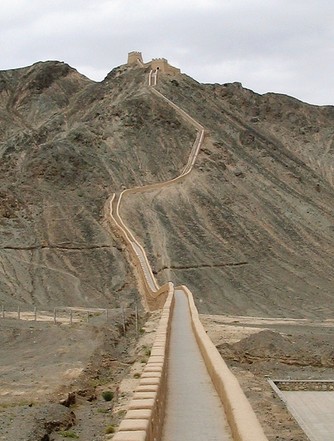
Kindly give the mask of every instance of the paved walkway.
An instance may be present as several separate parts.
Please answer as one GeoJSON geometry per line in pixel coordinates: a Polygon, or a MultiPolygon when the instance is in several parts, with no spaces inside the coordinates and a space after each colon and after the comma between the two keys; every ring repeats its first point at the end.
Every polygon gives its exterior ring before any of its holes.
{"type": "Polygon", "coordinates": [[[153,278],[149,270],[141,249],[140,248],[135,242],[131,241],[132,246],[134,249],[138,257],[143,271],[149,286],[152,290],[152,291],[156,291],[157,287],[154,282],[153,278]]]}
{"type": "Polygon", "coordinates": [[[192,331],[188,303],[185,293],[181,290],[175,290],[175,308],[172,323],[168,374],[168,392],[166,413],[162,441],[231,441],[232,439],[221,402],[212,384],[192,331]]]}
{"type": "Polygon", "coordinates": [[[282,391],[282,393],[286,399],[289,410],[292,413],[311,441],[334,441],[334,391],[325,392],[317,391],[282,391]]]}

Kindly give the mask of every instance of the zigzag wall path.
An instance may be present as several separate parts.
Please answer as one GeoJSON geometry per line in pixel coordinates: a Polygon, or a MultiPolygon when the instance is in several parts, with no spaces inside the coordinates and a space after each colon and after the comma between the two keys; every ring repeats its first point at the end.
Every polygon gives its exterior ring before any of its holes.
{"type": "Polygon", "coordinates": [[[153,87],[157,84],[158,73],[151,71],[148,78],[149,90],[172,106],[182,117],[193,125],[198,132],[187,163],[180,175],[171,180],[125,190],[118,195],[113,195],[110,201],[109,214],[127,245],[145,290],[146,304],[157,308],[156,302],[161,298],[166,301],[149,361],[119,431],[114,437],[115,441],[268,441],[239,384],[222,359],[201,325],[191,292],[184,286],[175,289],[171,282],[160,288],[153,274],[144,249],[124,223],[120,214],[121,199],[128,194],[150,191],[164,188],[182,180],[191,172],[204,138],[204,127],[153,87]]]}

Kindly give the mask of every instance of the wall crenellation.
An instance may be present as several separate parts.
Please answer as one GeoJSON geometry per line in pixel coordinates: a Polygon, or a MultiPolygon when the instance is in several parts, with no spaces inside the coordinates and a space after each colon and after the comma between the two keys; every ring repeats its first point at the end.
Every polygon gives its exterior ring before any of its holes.
{"type": "Polygon", "coordinates": [[[181,74],[181,70],[169,64],[167,59],[163,58],[154,58],[149,62],[145,63],[143,62],[142,53],[137,51],[133,51],[128,53],[128,58],[127,65],[136,65],[140,64],[144,67],[151,67],[152,70],[158,70],[162,73],[175,74],[181,74]]]}
{"type": "Polygon", "coordinates": [[[137,51],[133,51],[128,53],[128,59],[127,64],[137,64],[138,62],[138,61],[143,64],[143,62],[142,53],[137,51]]]}

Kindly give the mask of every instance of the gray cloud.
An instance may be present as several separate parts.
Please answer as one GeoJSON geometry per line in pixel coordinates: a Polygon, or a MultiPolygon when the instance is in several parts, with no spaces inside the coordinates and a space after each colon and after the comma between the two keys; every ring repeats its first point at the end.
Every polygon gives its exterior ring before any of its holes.
{"type": "Polygon", "coordinates": [[[158,0],[154,2],[146,0],[101,0],[97,2],[90,0],[51,0],[47,2],[40,0],[2,0],[0,45],[1,49],[0,68],[5,69],[28,65],[40,60],[55,59],[65,61],[92,79],[100,80],[114,67],[125,62],[128,50],[141,50],[145,59],[163,56],[199,81],[223,83],[240,80],[245,86],[259,93],[271,91],[289,94],[306,101],[318,104],[334,104],[334,92],[332,74],[334,60],[332,44],[334,33],[333,19],[334,7],[332,0],[239,0],[158,0]]]}

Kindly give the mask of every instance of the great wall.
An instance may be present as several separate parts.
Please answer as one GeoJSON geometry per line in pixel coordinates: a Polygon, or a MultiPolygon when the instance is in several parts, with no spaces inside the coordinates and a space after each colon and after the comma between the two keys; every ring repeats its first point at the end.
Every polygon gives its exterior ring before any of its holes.
{"type": "Polygon", "coordinates": [[[147,192],[161,190],[166,186],[177,185],[191,172],[205,136],[205,128],[153,87],[157,84],[158,74],[179,74],[180,70],[169,65],[166,59],[154,59],[150,62],[144,63],[140,52],[130,52],[128,56],[128,66],[150,68],[147,93],[152,93],[164,100],[178,112],[180,116],[192,124],[198,132],[187,163],[181,173],[174,179],[145,186],[127,189],[117,195],[113,194],[109,202],[106,213],[111,218],[111,223],[126,245],[144,296],[143,302],[149,310],[163,308],[151,354],[123,421],[113,439],[117,441],[149,441],[166,440],[180,441],[203,439],[203,432],[217,440],[254,441],[266,441],[267,439],[259,422],[236,378],[228,368],[202,326],[192,294],[186,286],[175,287],[171,281],[160,288],[153,274],[144,249],[125,224],[120,213],[122,199],[132,193],[147,192]],[[206,384],[208,388],[201,392],[199,387],[195,390],[196,385],[206,384]],[[184,352],[193,347],[191,352],[184,358],[184,352]],[[198,370],[194,373],[194,365],[198,365],[198,370]]]}
{"type": "Polygon", "coordinates": [[[128,54],[128,58],[127,63],[129,66],[138,65],[142,67],[150,67],[152,72],[157,71],[162,73],[173,74],[179,74],[181,73],[180,69],[174,67],[169,64],[167,59],[163,58],[159,58],[153,59],[150,62],[144,63],[143,58],[141,52],[133,51],[128,54]]]}

